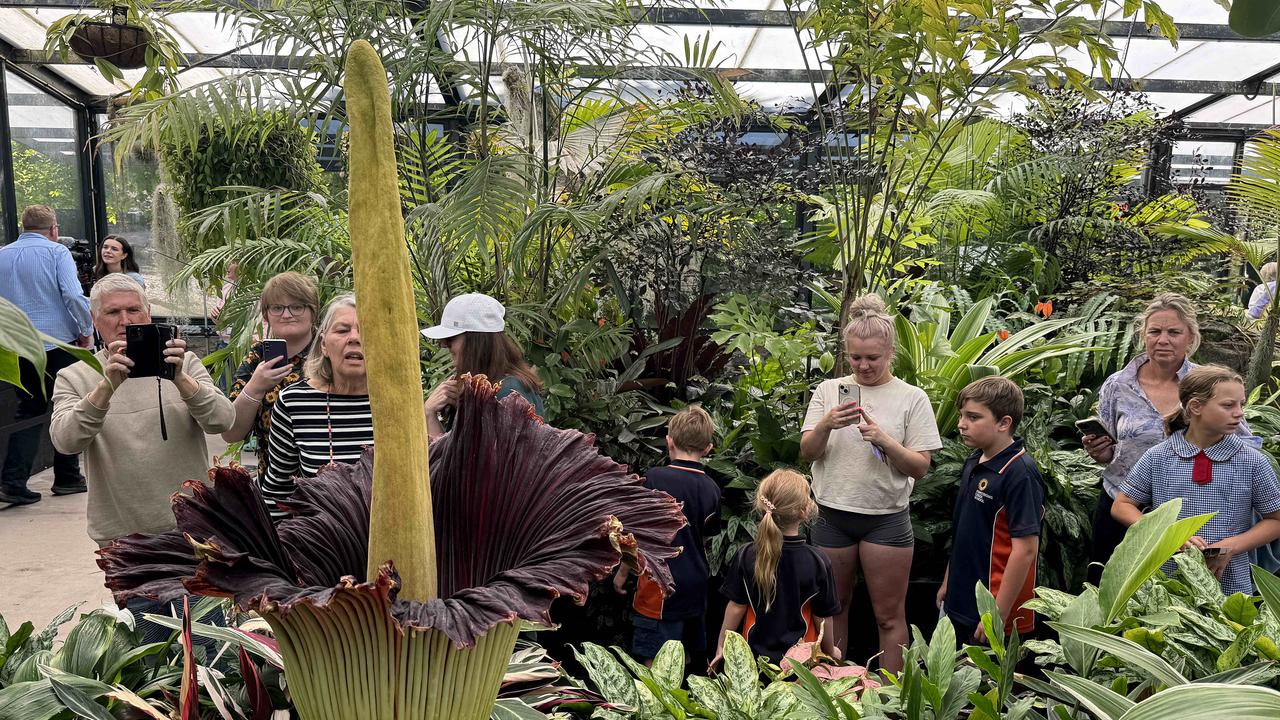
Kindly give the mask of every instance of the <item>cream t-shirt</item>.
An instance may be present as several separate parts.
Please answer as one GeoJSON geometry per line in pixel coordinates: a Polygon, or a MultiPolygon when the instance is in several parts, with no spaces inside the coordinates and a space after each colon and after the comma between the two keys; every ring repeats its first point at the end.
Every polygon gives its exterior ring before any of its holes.
{"type": "MultiPolygon", "coordinates": [[[[812,465],[814,495],[819,504],[834,509],[874,515],[890,514],[907,508],[915,479],[901,473],[889,463],[878,458],[872,453],[873,446],[864,440],[856,424],[830,432],[825,454],[812,465]]],[[[901,442],[906,448],[917,451],[938,450],[942,445],[931,404],[924,391],[897,378],[893,378],[882,385],[861,387],[861,405],[886,434],[901,442]]],[[[815,388],[801,431],[812,431],[824,416],[838,404],[838,388],[840,384],[856,385],[853,375],[824,381],[815,388]]]]}

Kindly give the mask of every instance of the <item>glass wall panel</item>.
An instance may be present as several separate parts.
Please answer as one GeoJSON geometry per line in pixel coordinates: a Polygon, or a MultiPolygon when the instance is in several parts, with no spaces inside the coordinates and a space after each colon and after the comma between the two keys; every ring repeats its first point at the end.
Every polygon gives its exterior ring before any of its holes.
{"type": "MultiPolygon", "coordinates": [[[[165,233],[164,229],[155,227],[153,205],[156,189],[162,182],[158,158],[151,151],[134,151],[115,158],[111,144],[103,144],[99,149],[103,172],[108,233],[123,237],[130,244],[144,280],[154,316],[173,318],[204,317],[205,307],[204,297],[194,283],[175,288],[169,288],[169,281],[179,267],[176,239],[157,239],[156,235],[165,233]]],[[[98,116],[99,127],[106,123],[106,116],[98,116]]]]}
{"type": "Polygon", "coordinates": [[[65,244],[86,240],[88,223],[82,195],[81,168],[78,152],[76,115],[72,108],[6,69],[6,83],[12,147],[14,183],[18,211],[32,204],[46,204],[54,208],[58,216],[60,234],[65,244]]]}

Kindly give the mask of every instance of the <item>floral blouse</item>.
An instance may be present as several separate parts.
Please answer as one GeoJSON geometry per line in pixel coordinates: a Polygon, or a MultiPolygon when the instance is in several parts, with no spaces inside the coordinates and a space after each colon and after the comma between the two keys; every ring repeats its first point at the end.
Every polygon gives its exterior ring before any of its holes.
{"type": "MultiPolygon", "coordinates": [[[[268,449],[272,410],[281,390],[305,378],[304,367],[307,352],[303,351],[289,359],[293,370],[264,395],[253,425],[250,431],[250,436],[257,435],[257,475],[259,479],[264,477],[268,463],[268,449]]],[[[249,353],[236,371],[229,398],[234,402],[245,387],[262,359],[262,343],[254,343],[249,353]]]]}
{"type": "MultiPolygon", "coordinates": [[[[1115,442],[1113,461],[1104,468],[1102,477],[1104,489],[1113,499],[1133,467],[1147,450],[1164,441],[1167,437],[1165,419],[1148,398],[1138,379],[1138,371],[1150,358],[1143,352],[1133,359],[1126,367],[1107,378],[1100,390],[1098,416],[1115,442]]],[[[1260,440],[1254,437],[1246,422],[1242,421],[1236,433],[1256,448],[1261,446],[1260,440]]],[[[1177,374],[1180,380],[1197,365],[1185,360],[1177,374]]]]}

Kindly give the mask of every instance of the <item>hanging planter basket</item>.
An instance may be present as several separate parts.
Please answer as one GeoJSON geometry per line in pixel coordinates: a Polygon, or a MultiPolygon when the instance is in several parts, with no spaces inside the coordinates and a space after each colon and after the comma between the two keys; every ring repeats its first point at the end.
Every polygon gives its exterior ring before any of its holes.
{"type": "Polygon", "coordinates": [[[152,38],[150,33],[142,27],[104,22],[91,21],[80,24],[76,29],[70,39],[70,47],[77,55],[88,60],[102,59],[111,63],[121,69],[143,68],[146,64],[146,53],[152,38]]]}

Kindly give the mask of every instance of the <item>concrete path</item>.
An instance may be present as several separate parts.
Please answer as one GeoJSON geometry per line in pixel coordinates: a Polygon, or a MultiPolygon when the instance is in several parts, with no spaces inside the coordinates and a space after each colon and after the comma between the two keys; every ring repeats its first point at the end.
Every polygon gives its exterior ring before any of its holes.
{"type": "MultiPolygon", "coordinates": [[[[112,601],[110,592],[105,589],[102,574],[95,562],[97,545],[88,536],[86,530],[86,494],[56,497],[49,492],[53,477],[52,468],[31,477],[28,488],[44,495],[40,502],[27,506],[11,506],[0,510],[0,612],[12,631],[28,619],[34,623],[37,631],[68,606],[83,602],[82,612],[112,601]]],[[[220,437],[209,436],[207,440],[211,456],[225,451],[225,444],[220,437]]]]}

